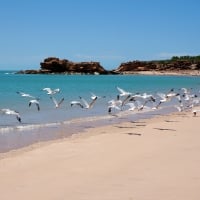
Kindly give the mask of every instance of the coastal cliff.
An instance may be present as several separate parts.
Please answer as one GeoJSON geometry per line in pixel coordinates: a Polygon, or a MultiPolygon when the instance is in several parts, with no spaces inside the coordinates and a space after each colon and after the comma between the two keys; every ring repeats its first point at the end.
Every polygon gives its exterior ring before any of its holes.
{"type": "Polygon", "coordinates": [[[169,60],[149,61],[132,61],[121,63],[120,66],[113,70],[107,70],[102,67],[99,62],[73,62],[66,59],[60,59],[55,57],[51,57],[44,59],[44,61],[40,63],[40,70],[28,70],[20,71],[17,73],[30,74],[96,74],[94,75],[101,74],[136,74],[145,73],[143,74],[150,73],[167,73],[188,74],[194,72],[195,76],[200,74],[200,56],[183,56],[181,57],[173,57],[169,60]]]}
{"type": "Polygon", "coordinates": [[[167,61],[169,62],[155,61],[151,61],[147,62],[143,61],[135,61],[123,63],[114,71],[117,73],[130,73],[146,71],[165,72],[165,71],[170,72],[178,72],[196,70],[200,70],[200,62],[193,62],[185,60],[179,60],[175,61],[167,61]]]}

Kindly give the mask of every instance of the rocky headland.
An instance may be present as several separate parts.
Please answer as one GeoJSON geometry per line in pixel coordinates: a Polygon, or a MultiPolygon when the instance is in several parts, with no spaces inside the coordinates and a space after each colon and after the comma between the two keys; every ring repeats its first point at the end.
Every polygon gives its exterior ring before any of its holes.
{"type": "Polygon", "coordinates": [[[99,62],[73,62],[66,59],[60,59],[55,57],[51,57],[44,59],[44,61],[40,63],[40,70],[28,70],[20,71],[17,73],[28,74],[92,74],[96,75],[107,74],[176,74],[183,75],[187,74],[192,75],[200,75],[200,56],[183,56],[181,57],[173,57],[169,60],[149,61],[132,61],[121,63],[120,66],[113,70],[107,70],[102,66],[101,66],[99,62]]]}
{"type": "Polygon", "coordinates": [[[32,74],[97,74],[95,75],[102,74],[107,74],[116,73],[111,71],[106,70],[101,66],[99,62],[73,62],[66,59],[61,59],[54,57],[50,57],[45,59],[44,60],[44,61],[40,63],[40,67],[41,66],[39,70],[28,70],[20,71],[17,73],[32,74]]]}

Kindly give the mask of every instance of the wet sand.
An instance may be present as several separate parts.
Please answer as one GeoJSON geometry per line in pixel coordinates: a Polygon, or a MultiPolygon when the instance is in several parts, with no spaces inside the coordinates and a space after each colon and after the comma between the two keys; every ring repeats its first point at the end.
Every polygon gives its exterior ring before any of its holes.
{"type": "Polygon", "coordinates": [[[15,199],[24,200],[41,200],[63,200],[67,199],[74,200],[136,200],[179,200],[199,200],[200,198],[200,134],[199,130],[200,116],[199,112],[195,118],[190,111],[189,113],[177,113],[169,115],[159,116],[155,118],[138,121],[127,122],[95,128],[90,128],[85,131],[67,138],[49,142],[39,143],[26,148],[4,154],[1,154],[0,165],[0,199],[5,200],[15,199]]]}

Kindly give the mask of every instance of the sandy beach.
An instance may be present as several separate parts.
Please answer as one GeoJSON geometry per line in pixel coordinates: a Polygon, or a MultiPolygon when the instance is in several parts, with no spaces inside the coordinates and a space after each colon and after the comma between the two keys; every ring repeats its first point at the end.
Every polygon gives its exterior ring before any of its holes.
{"type": "Polygon", "coordinates": [[[200,198],[200,134],[199,130],[200,116],[194,117],[191,112],[161,116],[137,122],[131,122],[114,125],[88,129],[84,132],[74,135],[69,138],[38,144],[26,148],[1,155],[0,164],[0,200],[9,200],[13,199],[18,200],[64,200],[68,199],[73,200],[199,200],[200,198]]]}
{"type": "Polygon", "coordinates": [[[183,70],[179,71],[173,70],[169,71],[163,70],[165,71],[159,70],[161,71],[150,70],[148,71],[126,71],[121,74],[128,75],[135,75],[133,74],[142,75],[156,75],[169,76],[167,75],[172,76],[199,76],[200,74],[199,70],[183,70]]]}

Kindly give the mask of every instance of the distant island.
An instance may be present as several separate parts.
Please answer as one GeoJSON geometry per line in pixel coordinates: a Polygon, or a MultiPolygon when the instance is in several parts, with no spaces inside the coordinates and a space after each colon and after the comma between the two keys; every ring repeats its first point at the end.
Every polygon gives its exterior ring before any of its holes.
{"type": "Polygon", "coordinates": [[[122,63],[116,69],[112,70],[107,70],[102,66],[101,66],[99,62],[73,62],[66,59],[60,59],[55,57],[51,57],[45,58],[43,62],[40,63],[40,69],[36,70],[23,70],[16,72],[19,74],[92,74],[96,75],[111,74],[179,74],[200,75],[200,56],[175,56],[170,59],[166,60],[140,61],[136,60],[122,63]]]}

